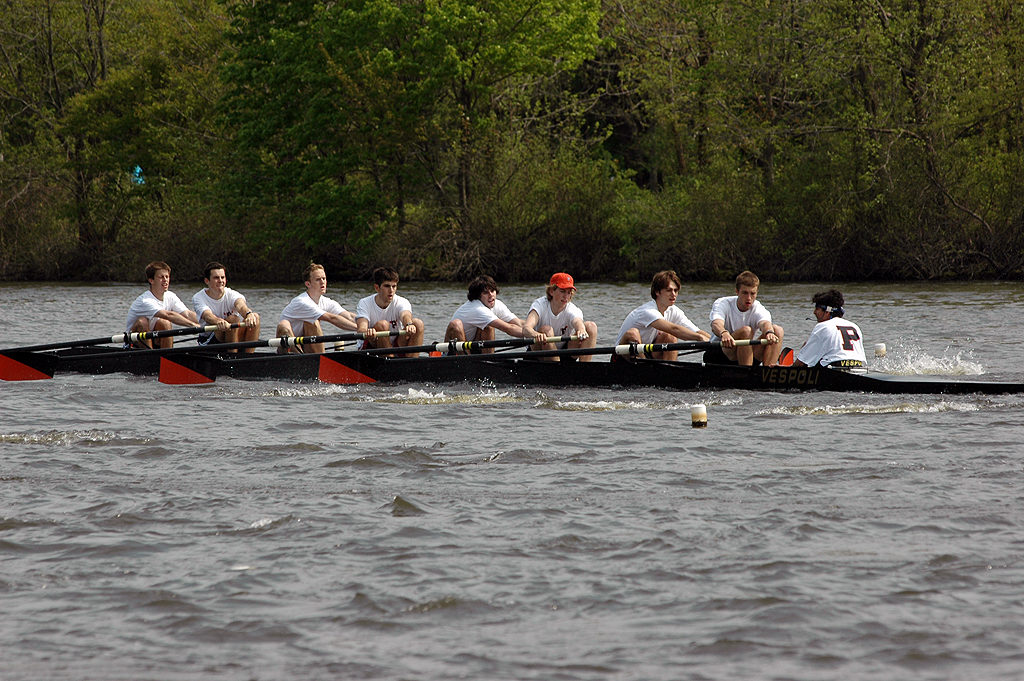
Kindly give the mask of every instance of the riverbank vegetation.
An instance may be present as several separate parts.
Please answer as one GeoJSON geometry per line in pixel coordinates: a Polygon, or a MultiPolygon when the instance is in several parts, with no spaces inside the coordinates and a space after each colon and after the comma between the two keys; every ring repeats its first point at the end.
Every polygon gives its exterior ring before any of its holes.
{"type": "Polygon", "coordinates": [[[170,261],[178,277],[195,277],[208,259],[224,260],[237,280],[293,282],[310,258],[325,263],[334,278],[363,278],[376,264],[394,264],[406,278],[459,280],[484,271],[502,280],[539,280],[562,268],[582,279],[643,279],[668,266],[690,279],[730,278],[746,267],[774,280],[1022,277],[1024,265],[1024,7],[1012,0],[780,0],[728,3],[699,0],[336,0],[136,0],[5,0],[0,23],[0,279],[136,279],[151,258],[170,261]]]}

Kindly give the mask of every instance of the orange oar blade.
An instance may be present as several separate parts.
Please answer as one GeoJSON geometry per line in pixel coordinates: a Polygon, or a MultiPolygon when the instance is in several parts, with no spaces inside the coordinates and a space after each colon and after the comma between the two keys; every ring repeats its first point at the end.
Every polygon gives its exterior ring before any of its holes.
{"type": "Polygon", "coordinates": [[[792,349],[787,347],[783,349],[780,355],[778,362],[779,366],[792,366],[794,361],[794,353],[792,349]]]}
{"type": "Polygon", "coordinates": [[[209,363],[202,360],[196,361],[188,361],[186,367],[184,359],[178,361],[161,356],[160,361],[159,382],[171,385],[192,385],[213,383],[216,375],[209,363]]]}
{"type": "Polygon", "coordinates": [[[371,383],[376,382],[375,379],[369,377],[325,355],[321,355],[319,365],[318,377],[320,381],[327,383],[338,384],[352,384],[371,383]]]}
{"type": "Polygon", "coordinates": [[[58,361],[54,355],[44,355],[27,352],[10,352],[8,353],[0,353],[0,379],[8,381],[42,380],[52,378],[58,361]]]}

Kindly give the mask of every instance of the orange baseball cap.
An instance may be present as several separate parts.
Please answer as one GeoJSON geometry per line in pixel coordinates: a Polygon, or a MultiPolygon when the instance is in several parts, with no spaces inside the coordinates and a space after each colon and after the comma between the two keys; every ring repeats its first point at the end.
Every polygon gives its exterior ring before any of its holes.
{"type": "Polygon", "coordinates": [[[576,290],[574,283],[573,277],[566,273],[560,272],[552,275],[549,284],[550,286],[554,286],[561,289],[569,289],[576,290]]]}

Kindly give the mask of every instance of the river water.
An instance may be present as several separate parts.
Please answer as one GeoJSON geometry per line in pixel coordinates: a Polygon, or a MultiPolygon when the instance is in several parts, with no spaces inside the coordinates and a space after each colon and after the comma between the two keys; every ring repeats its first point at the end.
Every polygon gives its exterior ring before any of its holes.
{"type": "MultiPolygon", "coordinates": [[[[144,377],[59,375],[51,381],[0,384],[0,678],[100,680],[453,679],[803,679],[1024,679],[1024,396],[906,396],[429,385],[351,386],[222,380],[211,386],[167,386],[144,377]],[[690,405],[707,404],[709,428],[690,428],[690,405]]],[[[1005,315],[1024,300],[1019,283],[846,285],[848,317],[890,352],[873,366],[889,371],[1021,380],[1019,326],[1005,315]]],[[[139,285],[6,285],[0,285],[0,347],[117,333],[139,285]]],[[[600,325],[599,345],[610,345],[625,313],[650,298],[646,285],[582,285],[576,302],[600,325]]],[[[764,284],[760,297],[787,331],[787,345],[799,346],[811,328],[809,297],[824,286],[764,284]]],[[[434,340],[465,295],[461,286],[401,285],[434,340]]],[[[265,338],[294,288],[238,286],[264,318],[265,338]]],[[[728,285],[686,284],[678,304],[704,328],[713,298],[730,293],[728,285]]],[[[521,316],[543,288],[506,286],[499,297],[521,316]]],[[[352,310],[368,286],[332,283],[328,294],[352,310]]],[[[200,286],[172,282],[185,300],[200,286]]]]}

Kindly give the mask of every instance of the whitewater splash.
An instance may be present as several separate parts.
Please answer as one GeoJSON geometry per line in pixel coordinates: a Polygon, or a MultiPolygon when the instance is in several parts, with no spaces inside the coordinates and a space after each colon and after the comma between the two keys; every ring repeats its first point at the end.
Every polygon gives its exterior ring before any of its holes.
{"type": "Polygon", "coordinates": [[[486,391],[477,393],[459,394],[447,394],[443,391],[432,392],[427,390],[409,388],[406,393],[397,393],[385,396],[367,397],[370,401],[409,404],[435,405],[448,404],[490,405],[522,402],[525,399],[506,391],[486,391]]]}
{"type": "Polygon", "coordinates": [[[871,359],[869,363],[872,370],[897,375],[913,376],[919,375],[958,376],[977,376],[986,373],[983,366],[973,358],[973,350],[959,350],[949,356],[937,357],[928,354],[917,347],[898,345],[890,348],[886,357],[871,359]]]}

